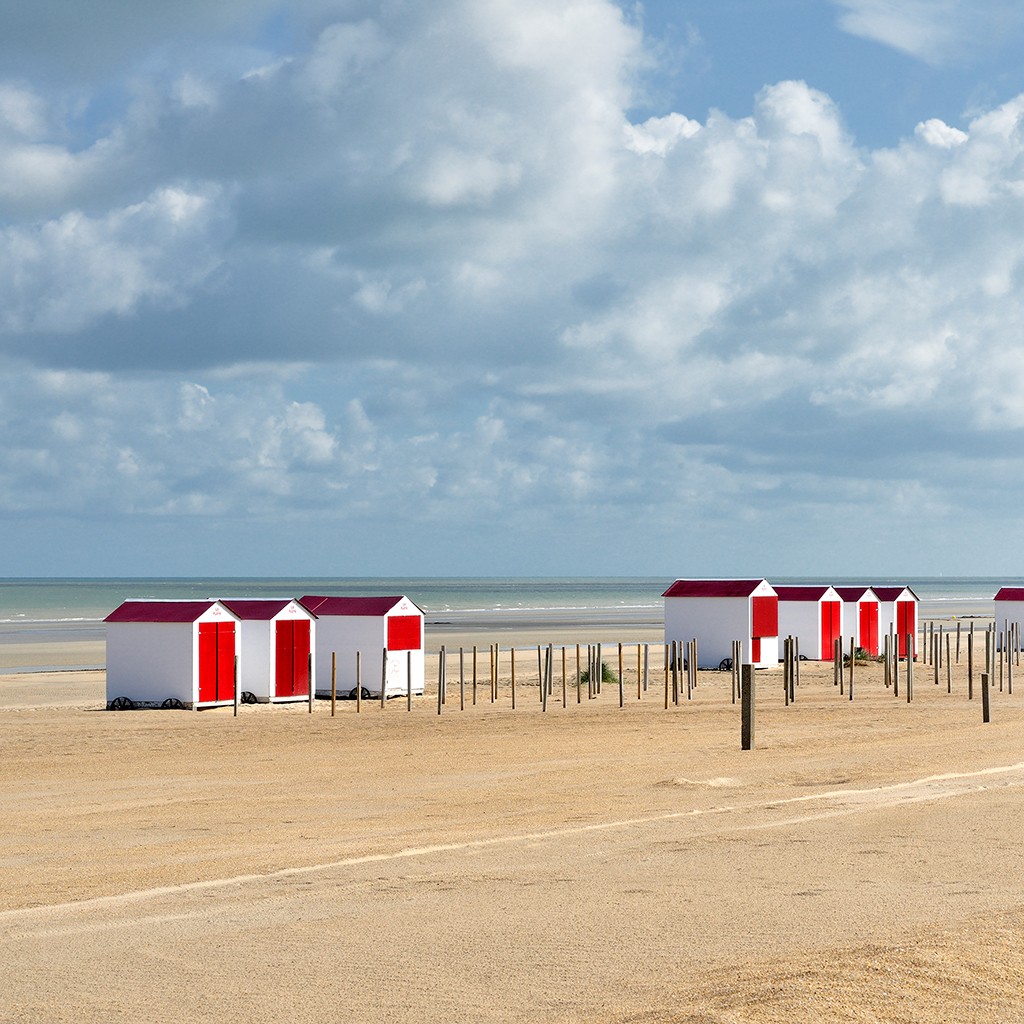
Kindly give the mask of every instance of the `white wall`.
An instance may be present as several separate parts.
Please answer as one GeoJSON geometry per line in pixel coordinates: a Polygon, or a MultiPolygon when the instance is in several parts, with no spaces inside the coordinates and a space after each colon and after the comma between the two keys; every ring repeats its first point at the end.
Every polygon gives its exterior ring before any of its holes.
{"type": "MultiPolygon", "coordinates": [[[[819,601],[789,601],[779,598],[779,636],[781,640],[791,635],[799,639],[799,653],[810,660],[820,660],[824,657],[821,651],[821,609],[819,601]]],[[[829,652],[829,660],[833,652],[829,652]]]]}
{"type": "Polygon", "coordinates": [[[236,625],[237,646],[240,653],[240,669],[239,674],[241,690],[252,692],[260,702],[268,701],[272,695],[275,667],[274,647],[273,643],[274,625],[273,621],[263,620],[244,620],[236,625]]]}
{"type": "MultiPolygon", "coordinates": [[[[356,653],[361,652],[361,685],[374,696],[380,697],[383,651],[387,642],[387,619],[383,616],[339,616],[323,615],[316,622],[315,665],[316,687],[319,694],[330,695],[332,651],[337,655],[336,689],[340,695],[351,691],[356,686],[356,653]]],[[[387,696],[405,695],[407,691],[407,651],[388,652],[384,691],[387,696]]],[[[423,624],[421,619],[421,635],[420,650],[412,652],[412,694],[422,694],[424,690],[423,624]]],[[[410,614],[407,610],[396,614],[410,614]]]]}
{"type": "Polygon", "coordinates": [[[186,704],[192,704],[197,698],[198,670],[197,666],[198,652],[196,626],[192,623],[112,623],[107,623],[106,662],[106,682],[107,702],[122,695],[138,702],[161,702],[168,698],[176,698],[186,704]]]}
{"type": "MultiPolygon", "coordinates": [[[[742,661],[748,662],[750,655],[751,617],[750,598],[704,597],[665,597],[665,642],[697,640],[698,664],[704,667],[717,667],[721,660],[732,657],[732,643],[736,640],[742,641],[742,661]]],[[[761,665],[767,662],[778,663],[777,642],[773,652],[771,641],[762,641],[761,665]]]]}

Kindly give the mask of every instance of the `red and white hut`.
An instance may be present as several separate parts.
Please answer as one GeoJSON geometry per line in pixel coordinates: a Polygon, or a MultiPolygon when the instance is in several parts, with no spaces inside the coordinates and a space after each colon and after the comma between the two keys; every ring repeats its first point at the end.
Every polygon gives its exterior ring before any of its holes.
{"type": "Polygon", "coordinates": [[[664,593],[665,642],[697,640],[698,659],[703,664],[716,665],[732,657],[732,642],[741,641],[741,660],[758,668],[777,667],[779,662],[778,598],[774,589],[765,579],[681,580],[675,581],[664,593]]]}
{"type": "Polygon", "coordinates": [[[361,654],[361,687],[372,696],[380,697],[383,680],[385,697],[424,693],[424,612],[406,596],[350,597],[306,595],[299,602],[317,617],[315,653],[315,672],[319,694],[330,694],[332,654],[336,655],[336,689],[339,694],[354,693],[356,685],[356,653],[361,654]]]}
{"type": "Polygon", "coordinates": [[[835,588],[843,602],[843,636],[854,637],[856,646],[863,649],[872,657],[877,657],[880,652],[879,629],[879,598],[872,588],[860,586],[840,586],[835,588]]]}
{"type": "Polygon", "coordinates": [[[778,596],[778,627],[780,637],[792,636],[798,638],[800,655],[810,660],[832,660],[834,656],[834,642],[843,637],[843,602],[836,590],[831,585],[776,585],[775,589],[778,596]]]}
{"type": "Polygon", "coordinates": [[[310,695],[311,676],[314,672],[312,653],[315,641],[316,617],[297,601],[286,599],[224,599],[223,603],[239,620],[238,632],[241,657],[240,687],[244,694],[250,694],[260,703],[306,700],[310,695]]]}
{"type": "Polygon", "coordinates": [[[1019,627],[1024,626],[1024,587],[1002,587],[993,597],[995,620],[997,631],[1005,624],[1019,627]]]}
{"type": "Polygon", "coordinates": [[[901,659],[907,657],[907,635],[912,636],[911,659],[916,660],[917,631],[918,621],[918,597],[909,586],[887,586],[873,585],[872,589],[879,599],[879,635],[883,636],[891,632],[896,634],[898,655],[901,659]]]}
{"type": "Polygon", "coordinates": [[[238,617],[219,600],[127,600],[106,617],[106,687],[108,706],[129,707],[137,705],[198,708],[234,703],[237,685],[236,662],[239,652],[237,641],[238,617]]]}

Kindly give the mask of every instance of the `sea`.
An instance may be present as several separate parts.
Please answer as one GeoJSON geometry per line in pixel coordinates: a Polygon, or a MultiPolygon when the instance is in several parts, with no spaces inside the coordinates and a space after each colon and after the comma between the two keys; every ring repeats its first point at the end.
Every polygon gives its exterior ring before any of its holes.
{"type": "MultiPolygon", "coordinates": [[[[559,626],[585,622],[593,625],[644,626],[660,625],[663,615],[662,594],[675,577],[458,577],[260,578],[238,577],[177,578],[0,578],[0,644],[34,644],[104,640],[104,618],[125,599],[287,598],[317,593],[342,596],[405,595],[426,612],[426,625],[450,625],[462,628],[559,626]]],[[[992,598],[1002,586],[1024,586],[1024,577],[845,578],[829,578],[832,585],[909,585],[921,600],[921,618],[990,618],[993,614],[992,598]]],[[[771,583],[794,585],[824,582],[822,577],[769,577],[771,583]]],[[[75,668],[103,668],[102,664],[82,664],[75,668]]]]}

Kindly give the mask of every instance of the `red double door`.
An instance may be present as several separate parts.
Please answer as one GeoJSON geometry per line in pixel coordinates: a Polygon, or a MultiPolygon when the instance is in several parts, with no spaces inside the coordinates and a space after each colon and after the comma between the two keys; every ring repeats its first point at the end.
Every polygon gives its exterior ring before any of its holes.
{"type": "Polygon", "coordinates": [[[879,622],[879,607],[877,603],[872,601],[864,601],[859,604],[859,646],[868,652],[868,656],[877,657],[879,653],[879,638],[878,634],[879,622]]]}
{"type": "Polygon", "coordinates": [[[200,622],[199,627],[199,674],[198,699],[200,703],[207,703],[233,700],[235,695],[235,622],[200,622]]]}
{"type": "Polygon", "coordinates": [[[311,633],[309,620],[281,620],[276,622],[275,647],[275,693],[276,697],[308,696],[310,684],[310,637],[311,633]]]}
{"type": "Polygon", "coordinates": [[[911,646],[910,655],[911,659],[916,658],[916,618],[914,601],[897,601],[895,605],[896,619],[895,628],[897,633],[899,657],[908,657],[907,644],[907,635],[911,637],[911,646]]]}
{"type": "Polygon", "coordinates": [[[823,601],[820,606],[821,610],[821,644],[820,659],[829,661],[834,655],[834,649],[835,641],[842,638],[842,603],[837,601],[823,601]]]}

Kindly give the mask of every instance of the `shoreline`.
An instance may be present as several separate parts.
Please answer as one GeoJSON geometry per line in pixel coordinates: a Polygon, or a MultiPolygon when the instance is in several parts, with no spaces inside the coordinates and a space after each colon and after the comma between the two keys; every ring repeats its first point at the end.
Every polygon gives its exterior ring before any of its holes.
{"type": "MultiPolygon", "coordinates": [[[[664,631],[662,606],[635,606],[600,608],[522,608],[464,609],[427,613],[425,621],[426,655],[435,657],[443,645],[447,650],[485,648],[495,642],[506,648],[542,645],[569,646],[592,643],[662,643],[664,631]]],[[[47,672],[91,671],[106,669],[105,626],[102,620],[63,621],[0,623],[0,675],[19,675],[47,672]]],[[[953,629],[958,622],[968,628],[982,628],[995,622],[993,601],[937,598],[920,601],[919,621],[953,629]]]]}

